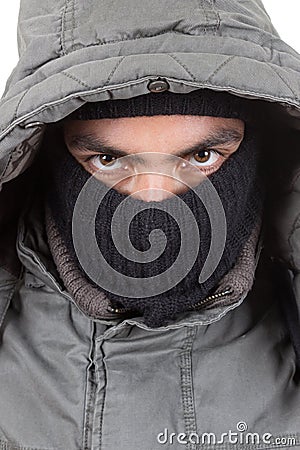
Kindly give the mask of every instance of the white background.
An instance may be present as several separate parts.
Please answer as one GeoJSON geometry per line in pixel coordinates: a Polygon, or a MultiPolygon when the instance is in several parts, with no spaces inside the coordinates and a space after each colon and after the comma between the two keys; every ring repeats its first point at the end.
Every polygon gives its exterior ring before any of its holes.
{"type": "MultiPolygon", "coordinates": [[[[0,4],[0,56],[1,60],[0,67],[0,98],[4,90],[5,84],[7,79],[18,60],[17,41],[17,34],[16,32],[19,6],[19,0],[9,0],[9,2],[2,0],[0,4]]],[[[300,53],[300,7],[299,0],[263,0],[266,9],[275,27],[283,40],[300,53]]],[[[56,1],[54,0],[41,0],[41,2],[46,1],[56,1]]],[[[86,0],[79,0],[84,2],[86,0]]]]}

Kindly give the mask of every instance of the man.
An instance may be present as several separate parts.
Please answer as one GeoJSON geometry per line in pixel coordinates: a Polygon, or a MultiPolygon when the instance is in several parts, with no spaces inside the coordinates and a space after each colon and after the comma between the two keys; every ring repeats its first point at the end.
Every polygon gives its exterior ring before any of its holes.
{"type": "Polygon", "coordinates": [[[199,448],[300,448],[299,213],[299,55],[280,39],[260,1],[221,1],[190,4],[170,0],[148,4],[130,1],[114,5],[105,2],[21,3],[18,29],[20,61],[8,80],[1,103],[0,166],[1,179],[0,350],[0,441],[3,449],[120,449],[199,448]]]}

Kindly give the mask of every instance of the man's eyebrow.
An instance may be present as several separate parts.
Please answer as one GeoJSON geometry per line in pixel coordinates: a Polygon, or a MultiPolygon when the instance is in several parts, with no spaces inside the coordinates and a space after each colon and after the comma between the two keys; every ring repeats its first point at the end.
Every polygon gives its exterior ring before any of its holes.
{"type": "MultiPolygon", "coordinates": [[[[245,134],[234,128],[225,128],[223,127],[210,133],[206,138],[190,147],[182,150],[172,155],[172,156],[183,157],[202,150],[224,145],[231,145],[239,143],[245,134]]],[[[129,155],[134,156],[134,155],[109,144],[104,140],[92,134],[84,134],[80,135],[74,135],[71,139],[70,145],[75,148],[82,151],[88,151],[100,153],[107,153],[113,156],[118,157],[128,156],[129,155]]]]}

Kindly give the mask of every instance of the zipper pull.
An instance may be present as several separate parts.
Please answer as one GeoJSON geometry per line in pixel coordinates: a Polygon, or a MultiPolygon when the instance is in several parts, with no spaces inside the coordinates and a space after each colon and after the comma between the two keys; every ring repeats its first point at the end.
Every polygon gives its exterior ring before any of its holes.
{"type": "Polygon", "coordinates": [[[107,311],[117,315],[122,314],[124,314],[128,312],[132,312],[133,311],[132,309],[124,308],[115,308],[110,305],[108,305],[106,309],[107,309],[107,311]]]}

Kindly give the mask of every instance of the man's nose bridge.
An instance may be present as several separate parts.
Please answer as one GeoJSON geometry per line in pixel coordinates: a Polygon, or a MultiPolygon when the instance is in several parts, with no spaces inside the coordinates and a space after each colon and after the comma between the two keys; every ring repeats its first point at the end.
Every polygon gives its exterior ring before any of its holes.
{"type": "Polygon", "coordinates": [[[138,183],[143,186],[143,189],[165,189],[174,183],[174,181],[171,177],[166,175],[167,174],[159,173],[145,173],[138,176],[138,183]]]}
{"type": "Polygon", "coordinates": [[[137,176],[136,179],[135,191],[137,196],[145,201],[160,201],[174,194],[174,181],[171,177],[161,173],[145,173],[137,176]]]}

